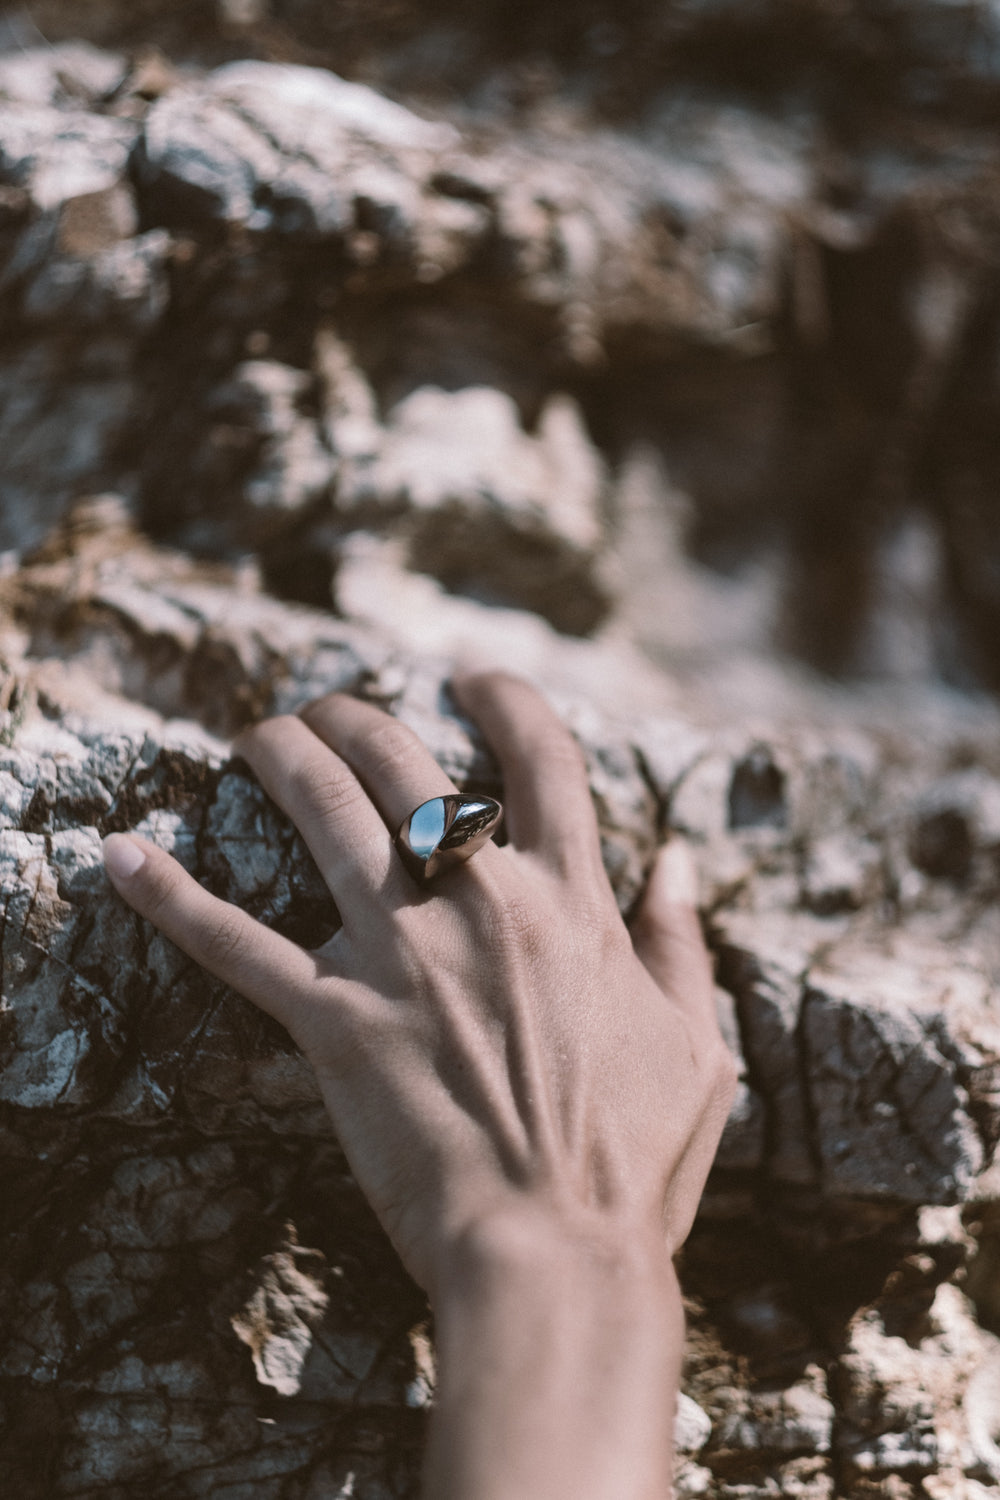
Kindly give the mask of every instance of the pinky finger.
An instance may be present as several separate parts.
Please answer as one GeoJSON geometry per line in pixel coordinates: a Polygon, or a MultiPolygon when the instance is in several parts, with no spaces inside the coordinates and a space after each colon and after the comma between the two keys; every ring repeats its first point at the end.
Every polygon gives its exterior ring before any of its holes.
{"type": "Polygon", "coordinates": [[[117,891],[138,913],[149,920],[194,961],[273,1016],[290,1030],[304,987],[317,976],[314,960],[294,943],[267,928],[246,913],[204,890],[169,854],[141,839],[114,833],[104,840],[105,867],[117,891]]]}

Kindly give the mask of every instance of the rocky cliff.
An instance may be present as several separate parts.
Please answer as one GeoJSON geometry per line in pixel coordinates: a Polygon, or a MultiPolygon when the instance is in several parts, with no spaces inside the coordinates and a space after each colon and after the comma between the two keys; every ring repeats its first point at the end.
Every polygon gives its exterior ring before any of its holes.
{"type": "Polygon", "coordinates": [[[679,1422],[679,1494],[693,1496],[984,1500],[1000,1482],[1000,1009],[1000,714],[980,690],[996,678],[994,140],[993,13],[973,5],[734,7],[539,8],[511,39],[507,12],[226,2],[217,6],[43,5],[9,16],[0,69],[0,486],[0,1172],[3,1182],[0,1368],[0,1479],[12,1497],[305,1497],[413,1495],[434,1374],[429,1316],[353,1186],[303,1064],[276,1028],[194,968],[112,897],[100,869],[100,836],[132,827],[163,843],[214,890],[308,944],[337,920],[304,846],[226,746],[239,725],[335,686],[367,696],[411,722],[460,784],[497,791],[496,766],[446,694],[449,665],[470,653],[527,671],[551,696],[585,747],[610,875],[627,914],[662,832],[679,828],[695,845],[722,1018],[743,1082],[682,1268],[692,1329],[679,1422]],[[869,680],[820,681],[792,657],[869,680]]]}

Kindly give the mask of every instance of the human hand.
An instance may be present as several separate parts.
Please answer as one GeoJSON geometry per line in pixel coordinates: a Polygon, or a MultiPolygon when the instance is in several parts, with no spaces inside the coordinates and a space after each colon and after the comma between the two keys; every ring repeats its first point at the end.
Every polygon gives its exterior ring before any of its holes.
{"type": "Polygon", "coordinates": [[[456,789],[412,731],[372,706],[336,693],[312,703],[297,717],[271,718],[242,733],[233,747],[303,833],[341,913],[343,926],[322,948],[311,954],[206,892],[166,853],[129,836],[113,835],[106,845],[109,870],[119,892],[185,952],[285,1025],[309,1059],[351,1168],[410,1272],[440,1306],[470,1254],[518,1261],[520,1246],[634,1246],[653,1259],[677,1249],[689,1230],[731,1101],[735,1070],[716,1023],[711,973],[696,914],[691,868],[675,844],[660,851],[630,936],[619,914],[605,873],[582,755],[570,734],[527,683],[494,673],[458,680],[454,696],[481,728],[498,757],[504,778],[508,845],[487,844],[468,862],[421,888],[407,874],[392,844],[395,830],[418,803],[456,789]]]}
{"type": "Polygon", "coordinates": [[[286,1025],[312,1064],[339,1138],[360,1183],[412,1274],[429,1289],[450,1243],[479,1220],[511,1208],[575,1217],[607,1215],[642,1230],[661,1223],[671,1248],[686,1237],[728,1107],[732,1067],[715,1020],[711,979],[684,857],[670,844],[660,853],[630,939],[605,876],[582,757],[570,734],[527,684],[492,675],[456,684],[456,695],[495,748],[505,777],[509,845],[487,845],[468,863],[420,889],[396,856],[391,835],[416,804],[456,788],[408,728],[368,704],[336,694],[311,703],[299,717],[273,718],[243,732],[233,747],[302,832],[342,914],[343,928],[311,955],[201,889],[168,854],[144,843],[145,863],[128,878],[116,873],[122,836],[109,840],[109,870],[121,894],[189,955],[286,1025]]]}

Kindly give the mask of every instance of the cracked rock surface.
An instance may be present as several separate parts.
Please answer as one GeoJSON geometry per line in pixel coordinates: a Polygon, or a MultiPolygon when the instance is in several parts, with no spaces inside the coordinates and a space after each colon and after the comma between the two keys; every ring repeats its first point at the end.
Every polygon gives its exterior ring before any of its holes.
{"type": "MultiPolygon", "coordinates": [[[[82,509],[1,587],[7,619],[4,742],[0,751],[3,1008],[2,1142],[9,1220],[1,1378],[9,1415],[0,1469],[15,1494],[131,1494],[138,1483],[185,1494],[319,1493],[335,1481],[369,1495],[413,1493],[428,1386],[423,1302],[382,1243],[340,1158],[307,1069],[272,1023],[195,968],[112,897],[99,865],[100,836],[133,827],[167,847],[215,891],[307,944],[320,942],[338,920],[304,845],[225,746],[239,722],[337,684],[407,717],[462,785],[500,791],[487,751],[447,704],[444,660],[415,660],[392,633],[268,599],[250,578],[156,548],[129,531],[122,507],[108,498],[82,509]],[[30,1436],[43,1421],[63,1436],[42,1455],[30,1436]]],[[[623,667],[622,648],[549,635],[543,677],[585,745],[610,873],[624,910],[631,906],[661,827],[682,826],[698,854],[724,1024],[744,1077],[684,1267],[692,1328],[686,1393],[706,1416],[678,1462],[681,1493],[870,1495],[900,1472],[986,1486],[997,1481],[995,1386],[985,1377],[1000,1349],[953,1278],[980,1253],[961,1218],[989,1213],[997,1196],[990,1164],[1000,1130],[1000,1031],[994,999],[1000,953],[995,864],[985,859],[962,887],[913,863],[927,809],[955,799],[946,743],[915,748],[876,728],[837,740],[806,725],[750,736],[680,715],[666,688],[631,719],[597,707],[580,686],[623,667]],[[852,829],[863,834],[871,898],[831,900],[817,916],[814,852],[852,829]]],[[[983,739],[976,806],[991,807],[995,746],[983,739]]],[[[969,839],[988,850],[992,827],[984,811],[969,839]]]]}
{"type": "Polygon", "coordinates": [[[996,268],[995,19],[989,9],[914,0],[876,7],[786,6],[541,4],[512,39],[505,8],[341,6],[298,0],[229,0],[189,7],[39,0],[32,13],[56,46],[0,24],[0,1008],[0,1492],[20,1500],[399,1500],[414,1495],[434,1379],[433,1328],[351,1179],[306,1068],[278,1027],[188,962],[111,894],[99,861],[103,834],[134,828],[171,850],[204,884],[305,945],[321,942],[339,920],[303,842],[228,748],[236,729],[334,688],[364,696],[410,723],[460,786],[502,796],[496,763],[446,694],[449,670],[471,654],[532,676],[573,728],[585,753],[609,878],[627,915],[665,831],[693,844],[724,1032],[741,1068],[738,1094],[681,1268],[690,1334],[678,1420],[677,1494],[714,1500],[986,1500],[1000,1487],[1000,713],[973,689],[996,681],[996,268]],[[823,666],[888,674],[891,688],[821,686],[777,648],[823,666]]]}

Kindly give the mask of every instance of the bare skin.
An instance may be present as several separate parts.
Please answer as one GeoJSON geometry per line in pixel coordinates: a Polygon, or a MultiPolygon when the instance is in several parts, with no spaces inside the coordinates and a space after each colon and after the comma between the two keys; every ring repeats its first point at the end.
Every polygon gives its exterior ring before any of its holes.
{"type": "Polygon", "coordinates": [[[202,889],[167,853],[127,834],[106,840],[107,868],[119,893],[197,962],[282,1022],[309,1058],[351,1167],[409,1271],[430,1295],[437,1322],[439,1381],[425,1472],[426,1500],[661,1500],[670,1493],[672,1419],[683,1341],[683,1317],[671,1257],[688,1233],[732,1098],[734,1067],[716,1025],[710,969],[695,910],[693,877],[686,851],[673,843],[660,852],[631,935],[619,916],[605,872],[582,756],[568,731],[529,685],[500,673],[457,680],[454,694],[490,740],[503,770],[509,845],[487,847],[421,890],[395,854],[391,836],[417,803],[456,789],[413,733],[372,706],[337,694],[243,732],[234,747],[305,836],[343,917],[343,927],[320,951],[308,953],[202,889]]]}

